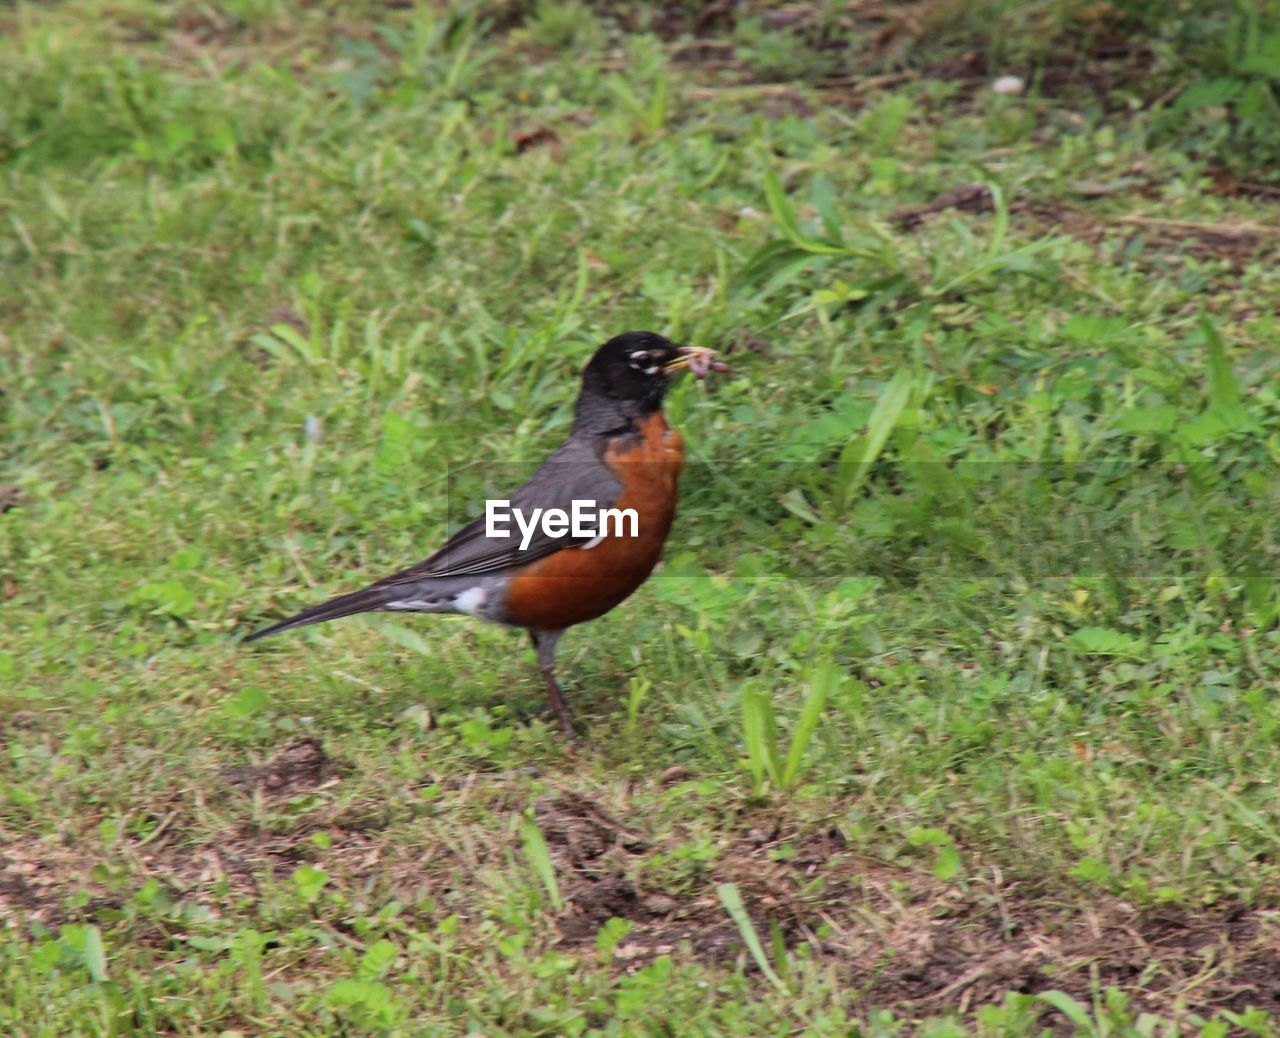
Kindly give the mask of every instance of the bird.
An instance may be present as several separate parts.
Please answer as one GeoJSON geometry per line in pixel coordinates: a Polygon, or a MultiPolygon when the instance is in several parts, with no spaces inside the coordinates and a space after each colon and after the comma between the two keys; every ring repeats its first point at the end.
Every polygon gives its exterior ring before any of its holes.
{"type": "Polygon", "coordinates": [[[246,644],[278,633],[355,614],[378,611],[462,614],[529,632],[551,707],[563,735],[573,740],[572,715],[555,674],[556,648],[565,629],[599,618],[627,599],[653,573],[674,520],[685,451],[682,435],[668,425],[661,406],[675,376],[688,369],[701,379],[710,371],[730,371],[711,348],[682,346],[655,332],[633,331],[614,336],[598,347],[584,368],[568,437],[506,501],[506,512],[487,502],[485,514],[476,517],[427,558],[363,588],[317,604],[246,636],[246,644]],[[583,522],[566,530],[547,513],[558,510],[572,517],[575,502],[594,504],[598,527],[587,527],[590,514],[582,505],[583,522]]]}

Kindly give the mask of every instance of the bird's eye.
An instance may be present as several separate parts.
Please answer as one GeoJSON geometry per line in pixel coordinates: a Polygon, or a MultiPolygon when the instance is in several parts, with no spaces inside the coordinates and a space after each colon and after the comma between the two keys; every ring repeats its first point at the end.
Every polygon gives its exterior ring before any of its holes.
{"type": "Polygon", "coordinates": [[[653,362],[652,354],[648,351],[636,351],[630,355],[629,366],[633,369],[642,372],[646,375],[656,375],[661,369],[661,365],[653,362]]]}

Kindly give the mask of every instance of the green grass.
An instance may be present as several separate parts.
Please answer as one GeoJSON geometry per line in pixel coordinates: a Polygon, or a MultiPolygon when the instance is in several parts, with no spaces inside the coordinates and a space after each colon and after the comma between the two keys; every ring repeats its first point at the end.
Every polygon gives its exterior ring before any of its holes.
{"type": "Polygon", "coordinates": [[[1280,405],[1276,205],[1265,196],[1216,193],[1198,121],[1179,137],[1168,110],[1033,92],[1013,99],[916,73],[863,93],[829,85],[868,38],[835,20],[778,34],[756,20],[724,31],[738,71],[682,59],[653,9],[627,32],[584,4],[443,14],[423,6],[90,2],[0,9],[0,502],[0,904],[0,1031],[19,1035],[450,1034],[1031,1034],[1066,1021],[1080,1033],[1267,1033],[1276,1004],[1270,922],[1280,885],[1278,552],[1280,405]],[[633,327],[730,350],[737,377],[677,389],[668,411],[693,452],[665,568],[620,610],[565,637],[561,657],[586,747],[569,753],[546,718],[533,657],[519,634],[458,619],[354,618],[243,649],[237,637],[260,622],[420,559],[489,492],[509,488],[566,432],[578,368],[598,341],[633,327]],[[992,212],[941,211],[911,230],[892,215],[970,181],[991,186],[992,212]],[[772,110],[779,78],[812,115],[772,110]]]}

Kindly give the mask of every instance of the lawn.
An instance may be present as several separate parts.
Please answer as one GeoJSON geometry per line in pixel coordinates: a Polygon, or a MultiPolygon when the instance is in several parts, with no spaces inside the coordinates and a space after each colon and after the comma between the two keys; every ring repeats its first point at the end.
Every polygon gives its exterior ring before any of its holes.
{"type": "Polygon", "coordinates": [[[0,5],[0,1034],[10,1035],[802,1035],[1271,1035],[1280,1025],[1280,309],[1280,15],[1274,4],[1035,3],[581,4],[83,0],[0,5]],[[624,606],[564,637],[560,663],[583,741],[560,740],[525,637],[464,618],[358,616],[242,647],[254,627],[413,563],[528,472],[567,433],[580,365],[611,334],[644,327],[725,353],[736,373],[678,387],[666,411],[690,444],[679,518],[660,571],[624,606]]]}

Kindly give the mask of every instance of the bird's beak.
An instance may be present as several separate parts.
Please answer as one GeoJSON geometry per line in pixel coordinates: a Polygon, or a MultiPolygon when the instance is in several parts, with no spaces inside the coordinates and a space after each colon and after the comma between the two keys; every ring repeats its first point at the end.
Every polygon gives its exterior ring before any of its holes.
{"type": "Polygon", "coordinates": [[[728,371],[727,366],[715,359],[716,351],[710,348],[680,346],[675,358],[664,366],[664,371],[670,375],[686,369],[691,370],[699,379],[711,371],[728,371]]]}

